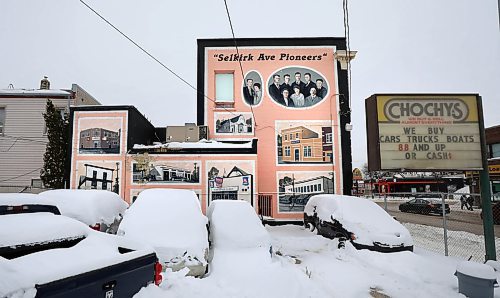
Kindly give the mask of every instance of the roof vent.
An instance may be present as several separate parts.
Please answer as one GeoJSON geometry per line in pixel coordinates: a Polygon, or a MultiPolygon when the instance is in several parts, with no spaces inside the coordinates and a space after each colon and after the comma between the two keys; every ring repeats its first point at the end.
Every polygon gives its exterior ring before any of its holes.
{"type": "Polygon", "coordinates": [[[45,77],[41,80],[40,85],[40,89],[43,90],[49,90],[50,88],[50,81],[49,81],[47,76],[43,76],[45,77]]]}

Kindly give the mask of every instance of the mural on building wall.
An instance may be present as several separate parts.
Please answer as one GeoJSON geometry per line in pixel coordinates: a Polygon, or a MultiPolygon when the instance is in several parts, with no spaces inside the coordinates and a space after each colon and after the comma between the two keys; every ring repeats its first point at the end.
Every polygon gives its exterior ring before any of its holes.
{"type": "Polygon", "coordinates": [[[95,189],[112,191],[118,193],[119,192],[122,181],[120,181],[121,163],[117,161],[90,161],[78,162],[76,170],[76,175],[77,183],[76,188],[81,189],[95,189]]]}
{"type": "Polygon", "coordinates": [[[216,134],[246,135],[253,135],[253,121],[251,113],[215,113],[214,117],[215,121],[215,128],[216,134]]]}
{"type": "Polygon", "coordinates": [[[287,67],[273,73],[269,79],[267,84],[269,96],[277,103],[283,106],[293,108],[301,108],[314,106],[321,102],[328,94],[328,84],[325,78],[317,72],[311,69],[302,67],[287,67]]]}
{"type": "Polygon", "coordinates": [[[257,105],[262,101],[263,95],[263,80],[260,74],[256,71],[250,71],[245,75],[242,89],[243,99],[245,103],[252,106],[257,105]]]}
{"type": "Polygon", "coordinates": [[[133,183],[142,184],[200,184],[200,173],[201,161],[162,161],[143,156],[135,156],[132,165],[132,176],[133,183]]]}
{"type": "Polygon", "coordinates": [[[293,164],[316,163],[333,163],[333,139],[331,121],[303,121],[276,121],[276,137],[278,164],[293,164]]]}
{"type": "MultiPolygon", "coordinates": [[[[130,192],[130,203],[136,202],[135,201],[139,195],[143,190],[148,189],[146,188],[142,189],[131,189],[130,192]]],[[[200,189],[192,189],[192,192],[193,190],[200,201],[201,203],[201,195],[202,193],[200,189]]]]}
{"type": "Polygon", "coordinates": [[[122,118],[117,117],[109,118],[103,118],[85,117],[79,119],[78,131],[79,137],[78,136],[79,144],[78,146],[80,154],[120,154],[120,144],[122,128],[122,118]]]}
{"type": "Polygon", "coordinates": [[[255,170],[253,161],[241,160],[237,160],[233,161],[206,161],[207,177],[207,181],[210,200],[223,199],[237,200],[238,199],[248,200],[251,204],[251,196],[253,189],[253,180],[255,170]]]}
{"type": "Polygon", "coordinates": [[[293,172],[277,172],[278,196],[279,197],[278,212],[288,212],[292,213],[297,212],[302,212],[310,197],[317,194],[334,193],[334,173],[331,171],[316,171],[312,172],[298,171],[293,172]]]}

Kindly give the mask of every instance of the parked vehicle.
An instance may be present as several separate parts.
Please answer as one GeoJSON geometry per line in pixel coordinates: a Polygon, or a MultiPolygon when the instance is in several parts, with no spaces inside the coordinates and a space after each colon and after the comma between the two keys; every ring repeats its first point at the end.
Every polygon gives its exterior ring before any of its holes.
{"type": "Polygon", "coordinates": [[[304,214],[304,226],[311,229],[312,231],[316,230],[318,234],[331,239],[339,238],[339,247],[343,247],[345,241],[350,241],[356,249],[366,249],[383,252],[413,251],[413,241],[410,234],[406,228],[398,222],[379,206],[375,203],[366,199],[350,196],[327,194],[313,196],[308,202],[305,207],[304,214]]]}
{"type": "Polygon", "coordinates": [[[207,215],[209,219],[209,238],[211,247],[216,248],[244,249],[249,248],[261,248],[268,252],[272,252],[272,248],[269,234],[263,225],[254,209],[248,202],[239,200],[217,200],[212,201],[207,211],[207,215]]]}
{"type": "Polygon", "coordinates": [[[154,282],[158,285],[161,281],[161,266],[152,248],[123,238],[95,231],[79,221],[59,214],[57,207],[48,205],[34,204],[32,205],[0,206],[0,297],[127,297],[131,297],[143,287],[154,282]]]}
{"type": "Polygon", "coordinates": [[[149,189],[141,192],[135,201],[125,213],[117,234],[153,246],[162,264],[167,268],[177,271],[187,267],[189,270],[188,275],[195,276],[203,276],[207,270],[208,246],[207,218],[202,214],[199,201],[194,191],[173,189],[149,189]]]}
{"type": "MultiPolygon", "coordinates": [[[[437,200],[416,198],[406,202],[399,204],[399,210],[402,212],[410,212],[424,214],[428,214],[432,213],[437,214],[442,214],[443,212],[442,206],[442,202],[437,200]]],[[[449,204],[445,204],[445,213],[447,214],[451,212],[449,204]]]]}
{"type": "Polygon", "coordinates": [[[53,190],[45,191],[39,194],[40,198],[56,205],[63,215],[76,219],[88,225],[93,229],[98,231],[116,234],[118,226],[123,214],[129,205],[116,193],[104,190],[59,189],[61,190],[53,190]]]}
{"type": "MultiPolygon", "coordinates": [[[[492,209],[493,221],[495,225],[499,225],[500,223],[500,202],[499,202],[492,204],[492,209]]],[[[481,210],[480,216],[482,220],[483,218],[483,212],[481,210]]]]}

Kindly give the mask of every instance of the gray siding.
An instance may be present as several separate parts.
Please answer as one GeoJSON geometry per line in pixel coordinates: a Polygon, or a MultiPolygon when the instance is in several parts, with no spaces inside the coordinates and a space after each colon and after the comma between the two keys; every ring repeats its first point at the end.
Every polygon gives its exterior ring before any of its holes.
{"type": "MultiPolygon", "coordinates": [[[[30,186],[32,178],[40,179],[40,170],[43,165],[43,157],[45,150],[47,139],[44,133],[44,125],[43,112],[45,112],[47,98],[40,97],[30,98],[23,97],[15,98],[8,98],[0,96],[0,107],[4,107],[6,115],[5,123],[4,136],[0,136],[0,192],[6,188],[1,186],[30,186]]],[[[78,95],[85,100],[79,102],[72,99],[51,99],[55,106],[59,108],[65,108],[69,114],[68,104],[74,104],[78,105],[87,104],[100,104],[97,101],[82,89],[81,94],[78,95]]]]}

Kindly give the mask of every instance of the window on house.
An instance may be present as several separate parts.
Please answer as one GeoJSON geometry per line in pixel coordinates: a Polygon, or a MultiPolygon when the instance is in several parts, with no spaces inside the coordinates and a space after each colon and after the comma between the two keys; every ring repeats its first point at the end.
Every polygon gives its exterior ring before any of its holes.
{"type": "Polygon", "coordinates": [[[311,157],[312,155],[312,151],[311,146],[304,146],[303,151],[304,157],[311,157]]]}
{"type": "Polygon", "coordinates": [[[215,74],[215,89],[216,94],[215,98],[216,102],[234,102],[234,73],[221,73],[219,74],[215,74]]]}
{"type": "Polygon", "coordinates": [[[285,134],[284,136],[284,140],[287,141],[288,139],[288,135],[285,134]]]}
{"type": "Polygon", "coordinates": [[[290,141],[291,139],[292,141],[293,136],[291,133],[289,136],[290,141]]]}
{"type": "Polygon", "coordinates": [[[2,136],[4,135],[5,123],[6,116],[5,109],[4,107],[0,107],[0,136],[2,136]]]}
{"type": "Polygon", "coordinates": [[[326,143],[332,143],[332,133],[327,133],[326,136],[326,143]]]}
{"type": "Polygon", "coordinates": [[[320,184],[318,184],[318,191],[322,191],[322,185],[320,184]]]}
{"type": "Polygon", "coordinates": [[[295,139],[299,139],[299,134],[298,131],[295,135],[295,139]]]}
{"type": "Polygon", "coordinates": [[[290,151],[290,147],[286,146],[285,149],[285,156],[290,156],[291,152],[290,151]]]}
{"type": "Polygon", "coordinates": [[[492,158],[500,157],[500,143],[495,143],[497,144],[492,144],[491,147],[492,150],[491,155],[492,158]]]}

